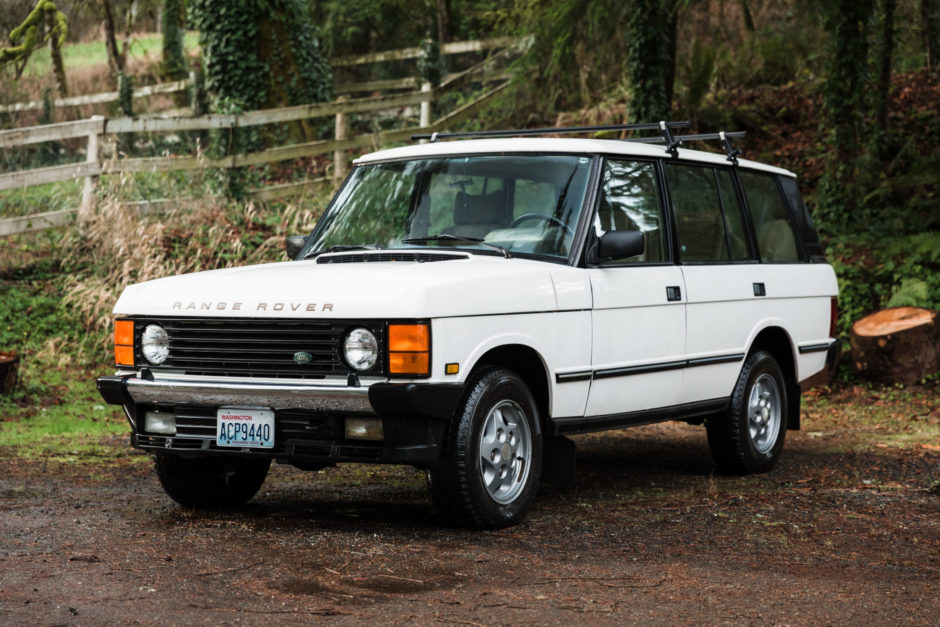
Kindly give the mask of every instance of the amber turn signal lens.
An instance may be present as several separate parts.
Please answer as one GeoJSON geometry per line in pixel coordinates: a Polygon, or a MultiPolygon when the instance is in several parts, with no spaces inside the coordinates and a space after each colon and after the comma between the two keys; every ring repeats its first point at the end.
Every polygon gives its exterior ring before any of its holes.
{"type": "Polygon", "coordinates": [[[413,324],[409,325],[401,324],[389,324],[389,350],[393,352],[425,352],[429,351],[429,329],[427,324],[413,324]]]}
{"type": "Polygon", "coordinates": [[[428,374],[429,370],[429,353],[424,352],[418,353],[389,353],[389,368],[391,374],[428,374]]]}
{"type": "Polygon", "coordinates": [[[117,345],[115,348],[115,364],[119,366],[134,366],[134,353],[133,346],[125,346],[117,345]]]}
{"type": "Polygon", "coordinates": [[[115,345],[124,346],[133,346],[134,342],[134,322],[131,320],[117,320],[115,323],[115,332],[114,341],[115,345]]]}

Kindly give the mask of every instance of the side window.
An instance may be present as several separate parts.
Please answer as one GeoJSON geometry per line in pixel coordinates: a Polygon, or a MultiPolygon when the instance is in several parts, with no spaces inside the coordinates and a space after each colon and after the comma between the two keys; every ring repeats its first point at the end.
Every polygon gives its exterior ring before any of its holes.
{"type": "Polygon", "coordinates": [[[800,261],[795,235],[787,215],[787,208],[784,200],[772,175],[741,171],[740,177],[757,238],[758,250],[762,261],[774,263],[790,263],[800,261]]]}
{"type": "Polygon", "coordinates": [[[645,248],[643,255],[611,261],[617,263],[660,262],[666,260],[661,197],[656,175],[655,164],[650,162],[607,160],[605,164],[601,192],[594,227],[598,237],[610,231],[628,230],[644,232],[645,248]]]}
{"type": "Polygon", "coordinates": [[[680,261],[691,262],[726,261],[730,259],[723,215],[721,197],[714,168],[708,167],[666,163],[667,180],[677,223],[680,261]]]}
{"type": "Polygon", "coordinates": [[[751,258],[746,232],[743,222],[741,209],[738,203],[730,170],[719,168],[716,172],[730,250],[732,260],[737,261],[747,260],[751,258]]]}

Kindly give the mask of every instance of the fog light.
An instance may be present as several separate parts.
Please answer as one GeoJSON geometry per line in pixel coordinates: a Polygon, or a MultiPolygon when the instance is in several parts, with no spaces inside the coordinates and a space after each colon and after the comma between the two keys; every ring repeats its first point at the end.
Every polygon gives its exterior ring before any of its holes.
{"type": "Polygon", "coordinates": [[[175,414],[169,412],[147,411],[144,417],[144,431],[146,432],[167,435],[176,435],[176,429],[175,414]]]}
{"type": "Polygon", "coordinates": [[[363,418],[346,418],[345,425],[345,434],[348,439],[373,440],[384,440],[384,434],[381,419],[363,418]]]}

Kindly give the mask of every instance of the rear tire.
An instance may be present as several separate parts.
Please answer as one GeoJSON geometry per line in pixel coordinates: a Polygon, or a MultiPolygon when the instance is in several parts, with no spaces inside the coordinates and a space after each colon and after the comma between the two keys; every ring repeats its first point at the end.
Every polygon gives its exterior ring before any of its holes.
{"type": "Polygon", "coordinates": [[[534,399],[522,379],[512,371],[499,368],[485,368],[473,376],[468,384],[466,396],[459,406],[446,434],[440,468],[428,471],[428,479],[432,500],[441,513],[453,523],[478,529],[497,529],[520,523],[531,507],[538,489],[542,462],[542,437],[537,409],[534,399]]]}
{"type": "Polygon", "coordinates": [[[247,459],[215,457],[185,458],[169,453],[156,453],[155,466],[162,487],[171,498],[182,506],[204,509],[220,509],[238,506],[247,502],[258,492],[266,477],[270,464],[270,459],[247,459]]]}
{"type": "Polygon", "coordinates": [[[758,351],[748,357],[740,373],[732,395],[729,412],[706,420],[707,435],[713,458],[720,472],[728,474],[745,474],[765,472],[773,468],[781,454],[785,440],[788,412],[787,386],[781,369],[775,358],[767,351],[758,351]]]}

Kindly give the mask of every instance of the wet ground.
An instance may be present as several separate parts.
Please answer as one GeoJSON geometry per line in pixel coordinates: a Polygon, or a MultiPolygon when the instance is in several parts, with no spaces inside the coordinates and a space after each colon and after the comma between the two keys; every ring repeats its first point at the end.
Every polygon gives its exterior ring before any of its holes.
{"type": "MultiPolygon", "coordinates": [[[[703,428],[673,423],[578,438],[578,469],[573,486],[543,486],[536,506],[523,525],[494,533],[448,528],[428,504],[423,475],[414,469],[352,465],[310,473],[276,465],[256,499],[237,511],[207,513],[181,509],[164,496],[146,456],[130,451],[91,464],[20,458],[9,450],[0,459],[0,621],[4,624],[281,624],[320,622],[443,623],[473,625],[530,624],[654,624],[699,623],[767,624],[874,623],[937,624],[940,620],[940,444],[935,437],[889,438],[881,424],[853,425],[851,417],[829,409],[804,416],[804,430],[790,433],[782,462],[772,473],[733,479],[714,475],[703,428]]],[[[935,403],[919,419],[940,421],[935,403]]]]}

